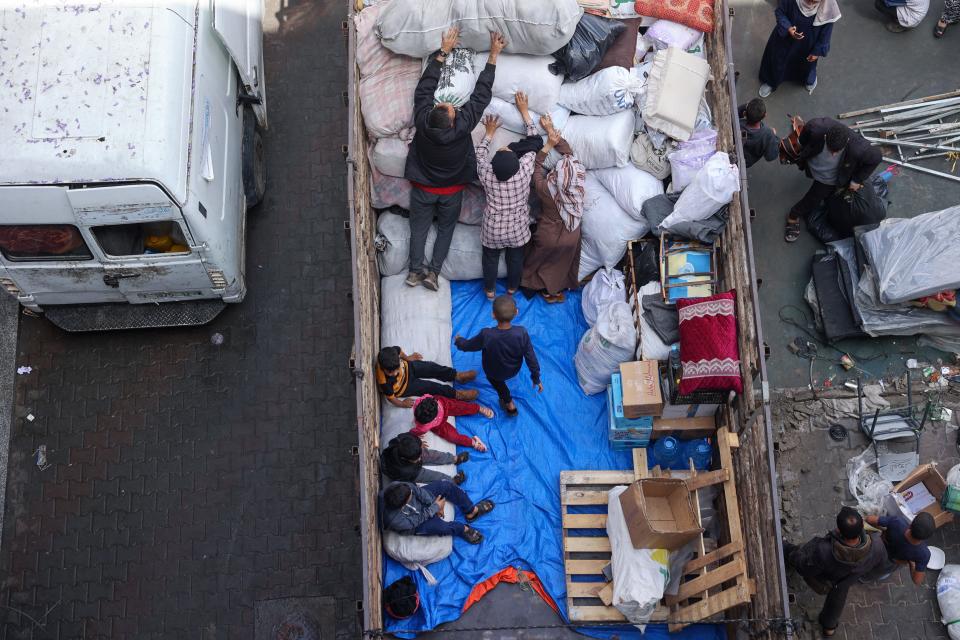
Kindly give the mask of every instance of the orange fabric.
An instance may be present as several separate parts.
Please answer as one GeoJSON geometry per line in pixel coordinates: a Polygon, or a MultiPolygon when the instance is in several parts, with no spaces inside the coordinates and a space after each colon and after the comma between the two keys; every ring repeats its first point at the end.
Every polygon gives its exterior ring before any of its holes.
{"type": "Polygon", "coordinates": [[[469,608],[501,582],[512,583],[528,582],[534,590],[555,612],[559,613],[559,608],[553,600],[547,593],[537,575],[529,571],[519,571],[513,567],[508,567],[479,583],[472,590],[463,607],[462,612],[466,612],[469,608]]]}

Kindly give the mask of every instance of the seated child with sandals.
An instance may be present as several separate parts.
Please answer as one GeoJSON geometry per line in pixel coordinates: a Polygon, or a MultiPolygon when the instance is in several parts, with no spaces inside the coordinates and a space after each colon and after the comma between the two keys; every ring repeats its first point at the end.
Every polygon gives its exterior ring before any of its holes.
{"type": "Polygon", "coordinates": [[[476,378],[476,370],[460,371],[423,359],[419,353],[407,354],[398,346],[383,347],[378,354],[376,370],[376,380],[379,388],[389,402],[395,406],[403,408],[411,408],[415,405],[413,398],[429,394],[466,401],[475,400],[478,396],[478,391],[474,389],[455,390],[449,383],[462,383],[471,381],[476,378]]]}
{"type": "Polygon", "coordinates": [[[488,449],[478,436],[469,437],[458,432],[456,428],[448,422],[447,417],[471,415],[479,413],[487,418],[493,418],[493,410],[473,402],[466,402],[450,398],[424,395],[413,404],[414,426],[409,433],[420,438],[431,430],[439,437],[460,446],[470,447],[483,453],[488,449]]]}

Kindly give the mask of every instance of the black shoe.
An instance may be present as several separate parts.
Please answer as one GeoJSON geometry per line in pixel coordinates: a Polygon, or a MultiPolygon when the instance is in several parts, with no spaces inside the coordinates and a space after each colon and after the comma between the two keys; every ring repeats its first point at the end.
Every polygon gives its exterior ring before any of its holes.
{"type": "Polygon", "coordinates": [[[453,482],[458,486],[464,483],[466,479],[466,475],[464,471],[459,471],[453,478],[453,482]]]}
{"type": "Polygon", "coordinates": [[[475,504],[476,512],[473,516],[467,515],[465,516],[468,522],[471,522],[483,515],[493,510],[495,506],[493,500],[485,499],[475,504]]]}
{"type": "Polygon", "coordinates": [[[477,530],[469,526],[466,526],[464,532],[463,537],[468,543],[476,545],[481,543],[483,539],[483,535],[477,530]]]}
{"type": "Polygon", "coordinates": [[[465,451],[458,454],[455,459],[454,464],[457,465],[461,464],[469,460],[470,455],[468,451],[465,451]]]}

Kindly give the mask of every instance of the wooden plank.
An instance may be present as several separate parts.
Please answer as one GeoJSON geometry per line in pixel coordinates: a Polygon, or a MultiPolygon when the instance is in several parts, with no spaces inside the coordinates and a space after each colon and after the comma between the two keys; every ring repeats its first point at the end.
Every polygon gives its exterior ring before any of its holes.
{"type": "Polygon", "coordinates": [[[561,495],[561,503],[564,505],[607,505],[608,501],[608,492],[600,490],[583,490],[572,488],[568,486],[561,495]]]}
{"type": "Polygon", "coordinates": [[[739,605],[748,603],[750,599],[747,589],[742,585],[737,585],[688,606],[673,610],[668,617],[668,621],[681,621],[670,623],[669,628],[671,632],[677,631],[694,621],[704,620],[721,612],[739,605]]]}
{"type": "Polygon", "coordinates": [[[675,598],[676,602],[685,600],[744,574],[745,570],[745,564],[742,557],[738,557],[733,560],[694,579],[681,584],[675,598]]]}
{"type": "Polygon", "coordinates": [[[633,474],[629,471],[609,471],[599,470],[597,471],[561,471],[560,482],[570,488],[577,485],[614,485],[630,484],[633,480],[633,474]]]}
{"type": "Polygon", "coordinates": [[[653,421],[652,438],[661,437],[667,435],[673,435],[680,438],[689,438],[708,437],[714,434],[717,429],[715,416],[702,416],[689,418],[663,418],[655,417],[653,421]]]}
{"type": "MultiPolygon", "coordinates": [[[[743,540],[736,484],[732,476],[724,482],[723,493],[731,542],[742,544],[743,540]]],[[[722,469],[733,470],[732,456],[729,444],[729,429],[725,427],[718,431],[718,445],[722,469]]]]}
{"type": "Polygon", "coordinates": [[[567,598],[598,598],[602,599],[599,594],[606,587],[611,583],[603,582],[579,582],[567,581],[567,598]]]}
{"type": "Polygon", "coordinates": [[[608,536],[569,536],[568,534],[564,545],[566,552],[585,552],[610,553],[611,547],[608,536]]]}
{"type": "Polygon", "coordinates": [[[625,622],[626,618],[615,608],[606,606],[589,606],[575,605],[569,607],[568,612],[569,617],[572,622],[625,622]]]}
{"type": "Polygon", "coordinates": [[[729,469],[719,469],[713,471],[696,473],[696,475],[686,480],[686,485],[689,491],[693,492],[705,487],[724,482],[731,477],[729,469]]]}
{"type": "Polygon", "coordinates": [[[598,596],[603,603],[608,606],[612,606],[614,587],[612,582],[605,584],[605,586],[598,592],[598,596]]]}
{"type": "Polygon", "coordinates": [[[739,448],[740,444],[739,436],[735,433],[729,432],[728,430],[727,435],[727,442],[729,447],[733,449],[739,448]]]}
{"type": "Polygon", "coordinates": [[[602,569],[611,562],[609,558],[591,559],[569,559],[565,560],[566,572],[569,575],[602,575],[602,569]]]}
{"type": "Polygon", "coordinates": [[[564,513],[562,517],[562,525],[564,529],[576,529],[580,528],[599,529],[605,529],[606,526],[607,514],[574,514],[564,513]]]}
{"type": "Polygon", "coordinates": [[[635,448],[633,451],[633,462],[634,466],[633,475],[635,481],[648,476],[648,459],[647,450],[644,448],[635,448]]]}
{"type": "Polygon", "coordinates": [[[729,543],[711,552],[690,561],[684,566],[683,570],[684,574],[692,573],[698,570],[728,557],[743,550],[743,543],[729,543]]]}

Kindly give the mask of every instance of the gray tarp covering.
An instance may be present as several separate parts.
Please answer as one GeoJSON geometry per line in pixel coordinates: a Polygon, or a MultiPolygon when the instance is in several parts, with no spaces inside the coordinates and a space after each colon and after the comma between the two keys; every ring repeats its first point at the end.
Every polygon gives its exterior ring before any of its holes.
{"type": "Polygon", "coordinates": [[[864,234],[862,242],[875,271],[880,302],[887,305],[904,302],[943,291],[960,288],[960,205],[945,210],[923,214],[911,219],[889,221],[878,228],[864,234]]]}

